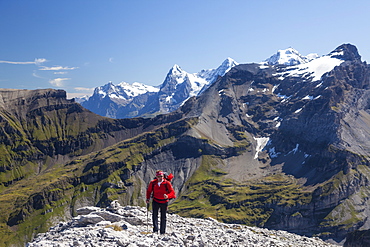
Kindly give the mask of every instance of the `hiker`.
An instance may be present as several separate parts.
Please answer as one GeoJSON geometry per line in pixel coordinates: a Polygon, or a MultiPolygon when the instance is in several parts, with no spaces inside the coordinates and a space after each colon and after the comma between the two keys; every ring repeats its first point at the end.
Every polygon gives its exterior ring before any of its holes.
{"type": "Polygon", "coordinates": [[[159,169],[156,173],[156,178],[150,182],[147,190],[146,197],[147,198],[146,203],[148,204],[152,195],[153,199],[152,204],[153,213],[152,214],[153,226],[153,232],[156,233],[160,230],[160,234],[164,234],[166,230],[166,215],[169,199],[176,198],[175,192],[169,180],[164,177],[164,172],[159,169]],[[160,209],[160,229],[158,229],[158,213],[160,209]]]}

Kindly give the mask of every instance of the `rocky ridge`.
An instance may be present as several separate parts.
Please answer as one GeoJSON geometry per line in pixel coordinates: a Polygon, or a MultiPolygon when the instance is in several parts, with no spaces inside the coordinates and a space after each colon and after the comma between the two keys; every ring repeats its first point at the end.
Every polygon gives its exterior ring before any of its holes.
{"type": "Polygon", "coordinates": [[[318,238],[311,238],[297,235],[283,231],[270,230],[242,225],[221,223],[212,218],[203,219],[185,218],[175,214],[168,214],[167,219],[167,233],[162,235],[152,233],[151,216],[151,212],[147,213],[146,207],[128,206],[121,206],[117,201],[113,201],[108,208],[88,207],[79,208],[77,211],[79,215],[68,222],[62,222],[55,226],[45,233],[38,234],[33,241],[28,243],[26,247],[47,247],[56,246],[60,247],[75,246],[88,246],[92,247],[96,246],[117,247],[125,246],[130,247],[157,247],[172,246],[176,247],[187,246],[209,247],[214,246],[248,246],[263,247],[278,246],[283,247],[287,246],[304,247],[332,247],[337,246],[325,242],[318,238]]]}
{"type": "Polygon", "coordinates": [[[207,173],[200,178],[189,181],[191,189],[173,204],[174,211],[182,215],[206,215],[204,207],[208,206],[214,210],[222,209],[221,214],[225,222],[254,224],[272,229],[281,229],[304,235],[319,236],[324,239],[334,239],[337,243],[343,242],[347,233],[357,229],[368,229],[369,181],[368,135],[369,131],[369,66],[361,60],[356,48],[349,44],[344,44],[325,56],[297,65],[268,66],[259,64],[245,64],[234,67],[194,101],[186,103],[192,104],[190,115],[199,117],[198,123],[188,134],[194,137],[211,139],[222,146],[236,145],[235,140],[244,140],[245,150],[240,156],[228,159],[207,161],[216,165],[225,179],[233,179],[236,183],[229,183],[214,179],[207,180],[207,173]],[[207,197],[201,207],[193,199],[206,193],[207,197]],[[240,215],[249,215],[247,220],[240,215]]]}

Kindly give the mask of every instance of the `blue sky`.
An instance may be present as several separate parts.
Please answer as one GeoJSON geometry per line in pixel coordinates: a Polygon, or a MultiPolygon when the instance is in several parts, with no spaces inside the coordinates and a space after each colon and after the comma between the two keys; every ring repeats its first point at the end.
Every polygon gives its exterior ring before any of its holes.
{"type": "Polygon", "coordinates": [[[189,73],[196,73],[203,69],[217,68],[228,56],[240,63],[259,62],[265,60],[278,50],[293,47],[303,55],[311,53],[327,54],[343,43],[350,43],[356,45],[364,61],[370,62],[370,34],[369,30],[370,18],[370,1],[319,0],[303,1],[268,0],[264,1],[234,0],[188,0],[184,1],[168,0],[62,0],[0,0],[0,88],[30,89],[45,88],[58,88],[66,90],[69,97],[92,93],[92,88],[106,84],[109,80],[116,84],[124,81],[129,83],[138,82],[156,86],[160,85],[171,67],[176,64],[189,73]]]}

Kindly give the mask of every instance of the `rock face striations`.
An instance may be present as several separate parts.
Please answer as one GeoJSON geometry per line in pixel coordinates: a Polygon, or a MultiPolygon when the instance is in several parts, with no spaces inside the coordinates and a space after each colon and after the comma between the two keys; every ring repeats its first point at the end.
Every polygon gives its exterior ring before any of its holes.
{"type": "Polygon", "coordinates": [[[369,66],[361,60],[356,47],[345,43],[325,56],[302,56],[293,50],[279,51],[277,55],[263,63],[243,64],[234,66],[224,75],[208,86],[200,96],[190,98],[175,111],[151,118],[111,119],[99,116],[66,99],[64,91],[50,90],[22,91],[12,90],[1,92],[0,133],[0,185],[0,245],[21,246],[38,232],[43,232],[61,220],[68,220],[78,214],[77,208],[88,206],[106,207],[116,199],[123,205],[145,206],[145,191],[147,183],[153,178],[155,170],[160,169],[175,174],[173,185],[179,197],[169,205],[169,210],[182,216],[202,218],[212,217],[223,223],[248,225],[286,231],[343,244],[348,232],[369,229],[370,189],[369,147],[370,119],[369,66]]]}

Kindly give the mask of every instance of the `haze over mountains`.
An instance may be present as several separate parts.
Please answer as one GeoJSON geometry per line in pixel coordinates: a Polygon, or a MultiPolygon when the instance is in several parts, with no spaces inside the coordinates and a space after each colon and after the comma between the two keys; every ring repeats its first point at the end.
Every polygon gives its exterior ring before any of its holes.
{"type": "MultiPolygon", "coordinates": [[[[292,232],[302,235],[319,237],[327,241],[343,243],[350,232],[369,229],[370,167],[369,159],[370,145],[370,67],[362,61],[356,47],[350,44],[344,44],[323,56],[303,56],[291,49],[283,50],[261,63],[240,64],[229,67],[211,83],[194,83],[195,79],[174,66],[159,89],[136,95],[132,88],[122,90],[131,100],[127,106],[146,102],[137,112],[145,113],[147,117],[113,119],[97,115],[71,100],[66,100],[66,92],[59,90],[0,90],[0,150],[2,154],[0,161],[0,225],[0,244],[18,246],[31,239],[35,233],[45,231],[62,220],[68,220],[75,216],[78,208],[86,206],[108,207],[115,199],[122,205],[145,205],[145,188],[158,168],[174,174],[173,186],[179,196],[170,206],[170,211],[184,217],[213,218],[225,223],[242,224],[292,232]],[[170,112],[158,115],[159,111],[170,112]]],[[[205,70],[202,78],[212,78],[205,70]]],[[[147,89],[143,85],[136,85],[143,92],[147,89]]],[[[110,85],[112,92],[119,87],[110,85]]]]}

